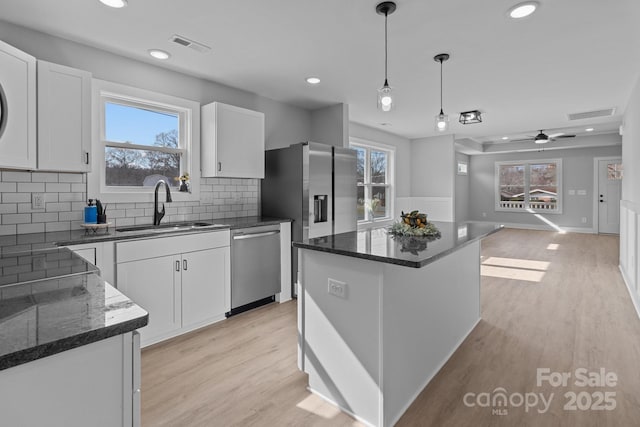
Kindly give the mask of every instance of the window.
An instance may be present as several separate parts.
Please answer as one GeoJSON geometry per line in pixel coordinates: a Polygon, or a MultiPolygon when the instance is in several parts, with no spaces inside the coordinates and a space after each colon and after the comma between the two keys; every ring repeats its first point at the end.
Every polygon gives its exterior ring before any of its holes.
{"type": "Polygon", "coordinates": [[[394,148],[379,144],[359,140],[351,143],[351,148],[357,151],[357,218],[359,223],[393,219],[393,174],[394,148]]]}
{"type": "Polygon", "coordinates": [[[196,162],[199,157],[199,103],[139,89],[102,81],[94,80],[96,89],[94,94],[99,132],[93,144],[93,154],[92,171],[89,175],[89,193],[106,201],[151,201],[152,190],[158,180],[163,179],[173,187],[174,200],[197,200],[199,193],[199,168],[196,162]],[[179,177],[189,173],[192,193],[178,193],[179,177]]]}
{"type": "Polygon", "coordinates": [[[562,173],[562,162],[559,158],[553,160],[526,161],[506,162],[496,162],[495,170],[496,182],[496,210],[506,211],[562,213],[562,187],[561,183],[562,173]]]}

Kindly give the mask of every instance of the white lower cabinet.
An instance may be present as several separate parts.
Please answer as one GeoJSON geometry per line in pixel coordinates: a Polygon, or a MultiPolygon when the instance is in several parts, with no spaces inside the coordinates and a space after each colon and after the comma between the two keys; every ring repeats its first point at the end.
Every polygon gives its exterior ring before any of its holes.
{"type": "Polygon", "coordinates": [[[230,311],[230,263],[229,230],[215,232],[194,234],[169,237],[120,242],[116,244],[117,274],[117,288],[139,305],[149,312],[149,324],[140,330],[142,346],[146,346],[217,321],[225,319],[225,312],[230,311]]]}
{"type": "Polygon", "coordinates": [[[230,247],[219,248],[183,254],[181,278],[182,290],[182,322],[184,327],[192,326],[197,327],[203,323],[223,316],[227,310],[225,306],[226,280],[225,275],[229,271],[230,259],[230,247]]]}
{"type": "Polygon", "coordinates": [[[181,329],[180,310],[181,306],[180,299],[180,281],[174,274],[174,257],[170,256],[163,257],[118,264],[118,289],[128,297],[146,310],[149,314],[149,324],[140,330],[141,336],[141,342],[143,346],[156,337],[160,337],[181,329]]]}

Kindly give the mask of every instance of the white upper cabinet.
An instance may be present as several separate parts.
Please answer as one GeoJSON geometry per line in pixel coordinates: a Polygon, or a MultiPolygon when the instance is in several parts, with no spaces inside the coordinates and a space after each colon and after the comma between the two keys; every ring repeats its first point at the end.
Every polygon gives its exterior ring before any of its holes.
{"type": "Polygon", "coordinates": [[[202,127],[201,144],[201,165],[203,177],[263,178],[264,178],[265,118],[263,113],[220,103],[214,102],[202,107],[201,116],[202,127]]]}
{"type": "Polygon", "coordinates": [[[29,55],[5,43],[0,41],[0,168],[25,169],[34,169],[36,165],[36,59],[29,55]]]}
{"type": "Polygon", "coordinates": [[[84,71],[43,61],[38,61],[38,92],[38,169],[43,170],[75,172],[86,172],[90,170],[91,127],[91,73],[84,71]]]}

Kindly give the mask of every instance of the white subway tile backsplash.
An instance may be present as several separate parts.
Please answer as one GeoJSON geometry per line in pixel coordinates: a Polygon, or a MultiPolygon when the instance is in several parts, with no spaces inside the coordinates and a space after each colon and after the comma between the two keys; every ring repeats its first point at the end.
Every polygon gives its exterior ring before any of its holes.
{"type": "Polygon", "coordinates": [[[16,225],[0,225],[0,235],[13,235],[17,234],[17,229],[16,225]]]}
{"type": "Polygon", "coordinates": [[[31,174],[32,173],[28,172],[2,171],[2,182],[31,182],[31,174]]]}
{"type": "Polygon", "coordinates": [[[70,211],[72,210],[70,202],[58,202],[56,203],[46,203],[46,204],[45,208],[47,212],[57,212],[70,211]]]}
{"type": "Polygon", "coordinates": [[[0,214],[12,214],[17,213],[17,204],[13,203],[3,203],[1,204],[0,205],[0,214]]]}
{"type": "Polygon", "coordinates": [[[17,183],[17,192],[22,193],[40,192],[44,192],[45,190],[45,184],[43,183],[34,183],[28,182],[30,183],[17,183]]]}
{"type": "Polygon", "coordinates": [[[59,182],[72,183],[82,183],[83,181],[83,174],[60,174],[59,177],[59,182]]]}
{"type": "MultiPolygon", "coordinates": [[[[30,172],[0,171],[0,235],[9,235],[78,229],[83,220],[83,209],[86,204],[86,174],[80,174],[45,172],[30,172]],[[45,209],[31,209],[31,196],[33,192],[45,192],[45,209]]],[[[259,179],[202,178],[200,189],[200,201],[165,203],[166,214],[162,222],[210,220],[219,220],[232,217],[257,215],[259,199],[258,195],[259,179]]],[[[152,223],[153,213],[153,203],[108,203],[107,219],[116,226],[126,226],[152,223]]]]}
{"type": "Polygon", "coordinates": [[[25,213],[21,213],[19,214],[4,214],[2,217],[2,225],[18,224],[31,223],[31,214],[25,213]]]}
{"type": "Polygon", "coordinates": [[[32,222],[36,223],[41,222],[57,222],[58,220],[58,214],[57,212],[54,212],[50,213],[33,213],[32,216],[32,222]]]}
{"type": "Polygon", "coordinates": [[[85,193],[59,193],[59,201],[62,202],[73,202],[71,201],[79,202],[83,202],[84,204],[85,197],[85,193]]]}
{"type": "Polygon", "coordinates": [[[56,192],[60,193],[64,192],[67,193],[71,192],[71,184],[67,183],[46,183],[46,192],[56,192]]]}
{"type": "Polygon", "coordinates": [[[62,231],[66,231],[71,229],[71,225],[69,221],[66,221],[62,222],[51,222],[45,223],[45,231],[48,232],[62,231]]]}
{"type": "Polygon", "coordinates": [[[35,233],[44,232],[45,228],[44,223],[29,223],[27,224],[18,224],[17,230],[17,234],[22,234],[35,233]]]}
{"type": "Polygon", "coordinates": [[[31,181],[34,182],[58,182],[59,176],[58,178],[59,173],[47,172],[33,172],[31,176],[31,181]]]}
{"type": "Polygon", "coordinates": [[[17,191],[17,187],[15,182],[0,182],[0,193],[11,192],[15,192],[17,191]]]}
{"type": "Polygon", "coordinates": [[[86,193],[86,183],[72,183],[71,186],[71,191],[75,193],[78,192],[86,193]]]}
{"type": "Polygon", "coordinates": [[[31,200],[31,194],[29,193],[3,193],[2,196],[2,202],[5,203],[9,203],[30,202],[31,200]]]}

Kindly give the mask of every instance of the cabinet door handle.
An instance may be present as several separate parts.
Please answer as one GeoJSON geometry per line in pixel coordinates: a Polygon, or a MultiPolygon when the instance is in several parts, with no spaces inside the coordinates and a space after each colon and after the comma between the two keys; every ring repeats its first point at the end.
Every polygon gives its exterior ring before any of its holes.
{"type": "Polygon", "coordinates": [[[176,270],[174,271],[180,271],[180,262],[178,259],[176,262],[176,270]]]}
{"type": "Polygon", "coordinates": [[[84,154],[85,160],[85,164],[89,165],[89,152],[85,151],[84,154]]]}
{"type": "Polygon", "coordinates": [[[184,259],[183,262],[183,270],[186,270],[184,271],[188,270],[188,268],[187,259],[184,259]]]}
{"type": "Polygon", "coordinates": [[[218,171],[220,172],[222,168],[221,162],[218,162],[218,171]]]}

